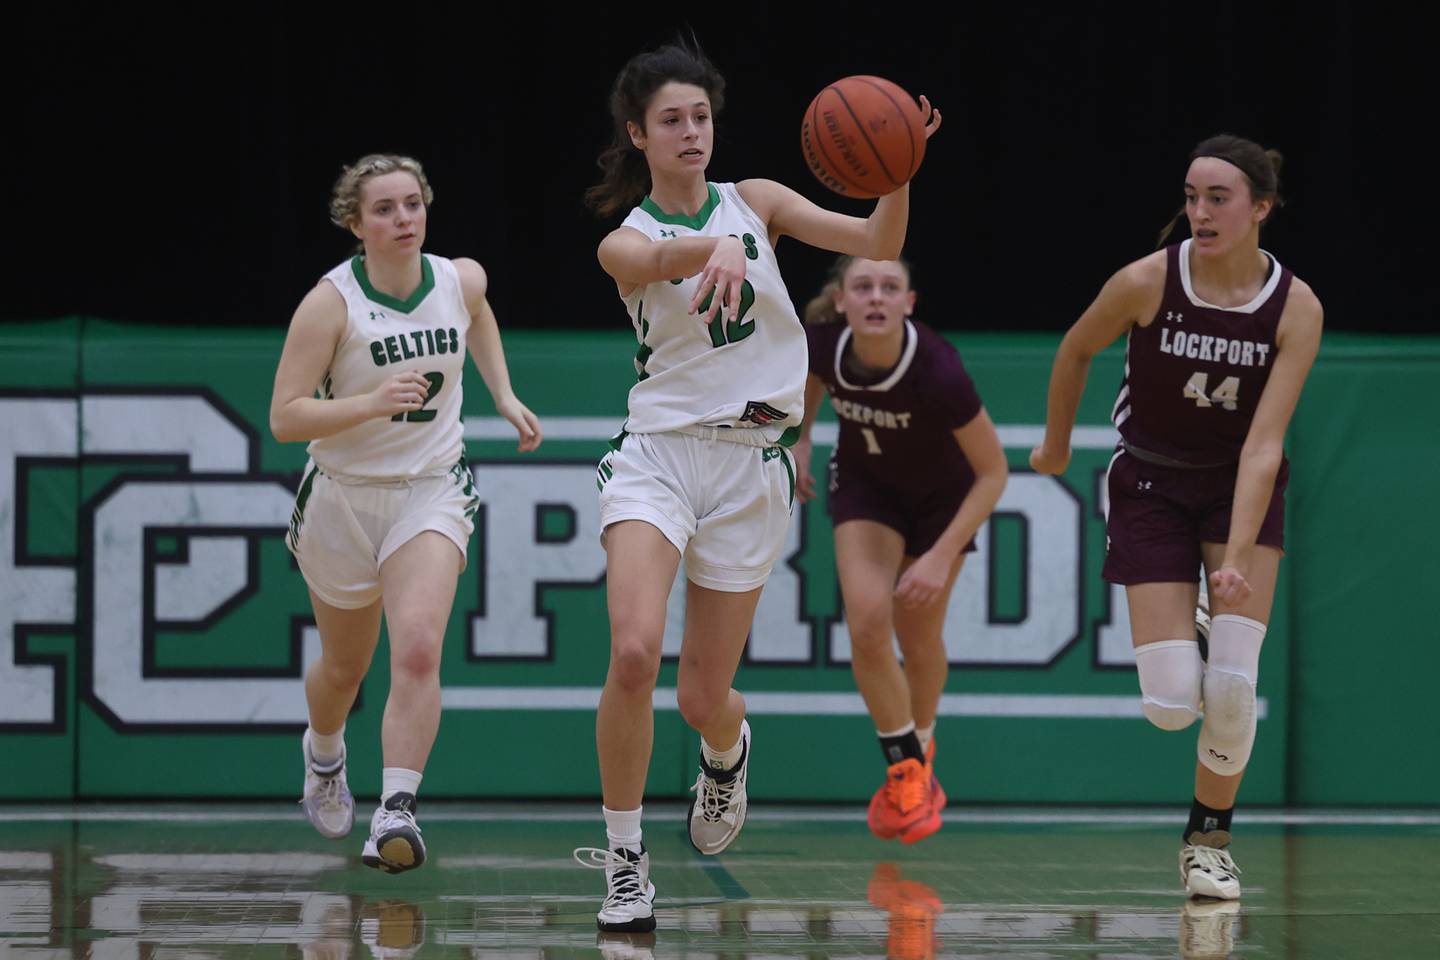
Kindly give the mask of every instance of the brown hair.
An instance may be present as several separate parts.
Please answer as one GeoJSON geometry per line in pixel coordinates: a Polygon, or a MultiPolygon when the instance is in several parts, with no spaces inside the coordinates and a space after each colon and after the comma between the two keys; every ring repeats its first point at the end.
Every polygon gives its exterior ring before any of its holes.
{"type": "Polygon", "coordinates": [[[723,106],[724,79],[692,38],[689,42],[681,40],[632,57],[616,77],[609,98],[609,109],[613,122],[612,142],[598,155],[597,164],[602,170],[602,181],[586,189],[585,202],[597,215],[608,216],[632,206],[645,196],[650,187],[649,169],[642,151],[635,147],[627,128],[627,122],[633,122],[643,130],[646,109],[656,92],[669,81],[690,84],[704,89],[709,99],[712,115],[717,115],[723,106]]]}
{"type": "MultiPolygon", "coordinates": [[[[1278,151],[1264,148],[1250,140],[1230,134],[1219,134],[1201,141],[1190,154],[1190,162],[1202,157],[1212,157],[1226,161],[1239,169],[1245,178],[1253,200],[1273,199],[1273,206],[1264,223],[1268,221],[1275,209],[1284,205],[1284,197],[1280,194],[1279,174],[1284,159],[1278,151]]],[[[1159,234],[1157,248],[1163,245],[1186,210],[1183,205],[1159,234]]]]}
{"type": "MultiPolygon", "coordinates": [[[[851,266],[860,258],[849,255],[841,255],[835,260],[827,274],[826,281],[819,291],[807,303],[803,312],[804,323],[808,325],[828,324],[837,321],[840,315],[835,307],[835,296],[843,288],[844,278],[851,266]]],[[[892,261],[899,264],[904,271],[907,283],[911,282],[913,272],[909,262],[901,256],[892,261]]]]}

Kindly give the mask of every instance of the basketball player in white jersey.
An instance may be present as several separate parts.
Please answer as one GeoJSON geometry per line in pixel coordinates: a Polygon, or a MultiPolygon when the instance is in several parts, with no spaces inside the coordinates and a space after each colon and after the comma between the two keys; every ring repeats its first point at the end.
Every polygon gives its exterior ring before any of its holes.
{"type": "Polygon", "coordinates": [[[293,317],[277,370],[270,414],[271,431],[279,442],[311,441],[287,541],[308,584],[323,652],[305,673],[309,726],[302,739],[305,773],[303,808],[318,831],[331,839],[348,835],[354,815],[345,769],[344,724],[377,645],[382,612],[390,640],[391,684],[382,725],[382,795],[363,854],[364,863],[390,873],[420,867],[426,852],[415,815],[417,789],[438,728],[440,709],[439,665],[442,644],[478,503],[464,455],[460,414],[465,353],[472,355],[499,411],[517,429],[522,453],[541,444],[540,424],[511,388],[495,317],[486,299],[487,275],[476,261],[421,254],[432,191],[418,162],[406,157],[370,154],[344,170],[333,191],[331,218],[360,239],[364,252],[332,269],[303,300],[293,317]]]}
{"type": "MultiPolygon", "coordinates": [[[[611,660],[597,715],[597,737],[608,845],[575,851],[581,862],[607,870],[607,896],[597,919],[602,931],[646,932],[655,928],[648,856],[642,843],[641,808],[653,737],[652,696],[660,663],[667,599],[683,557],[687,580],[686,615],[677,684],[680,713],[701,736],[701,758],[689,820],[690,841],[701,854],[718,854],[736,838],[744,822],[750,737],[743,697],[731,687],[762,588],[783,546],[794,497],[794,462],[786,448],[799,434],[808,361],[806,337],[780,275],[774,245],[784,234],[819,248],[879,259],[898,257],[908,224],[908,186],[880,199],[868,220],[827,212],[773,180],[708,183],[705,174],[714,142],[712,118],[720,106],[724,80],[698,50],[672,44],[633,57],[614,82],[610,100],[615,139],[599,159],[605,177],[586,197],[601,216],[629,210],[623,224],[602,240],[597,255],[629,312],[637,337],[637,382],[630,392],[627,422],[599,467],[602,536],[607,555],[607,597],[611,630],[611,660]]],[[[941,120],[922,97],[928,137],[941,120]]]]}

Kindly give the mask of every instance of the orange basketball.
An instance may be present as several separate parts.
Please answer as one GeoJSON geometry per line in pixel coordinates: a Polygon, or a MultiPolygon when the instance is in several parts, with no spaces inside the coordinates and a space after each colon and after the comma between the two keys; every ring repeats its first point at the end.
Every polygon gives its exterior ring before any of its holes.
{"type": "Polygon", "coordinates": [[[906,184],[918,170],[925,154],[925,120],[917,103],[904,89],[890,81],[876,76],[850,76],[832,83],[819,92],[808,107],[801,128],[802,151],[808,167],[825,186],[847,197],[872,198],[887,194],[906,184]]]}

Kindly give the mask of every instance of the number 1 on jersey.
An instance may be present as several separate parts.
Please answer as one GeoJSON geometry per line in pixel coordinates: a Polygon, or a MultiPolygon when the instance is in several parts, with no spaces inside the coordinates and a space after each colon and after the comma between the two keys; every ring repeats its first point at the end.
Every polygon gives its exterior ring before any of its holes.
{"type": "Polygon", "coordinates": [[[1208,373],[1196,371],[1185,385],[1182,395],[1187,399],[1194,399],[1199,407],[1210,407],[1215,404],[1221,405],[1225,410],[1232,411],[1238,409],[1238,398],[1239,378],[1234,376],[1224,378],[1213,393],[1207,394],[1208,373]]]}
{"type": "Polygon", "coordinates": [[[867,447],[867,453],[871,455],[878,455],[882,454],[882,450],[878,442],[875,434],[873,430],[867,427],[859,427],[860,430],[865,439],[867,447]]]}

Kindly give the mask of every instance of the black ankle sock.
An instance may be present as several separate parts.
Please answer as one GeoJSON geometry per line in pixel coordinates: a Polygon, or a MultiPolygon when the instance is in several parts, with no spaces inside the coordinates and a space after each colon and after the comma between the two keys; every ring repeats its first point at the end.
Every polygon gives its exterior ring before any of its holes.
{"type": "Polygon", "coordinates": [[[916,732],[912,729],[908,733],[893,737],[878,737],[887,765],[892,765],[900,762],[907,757],[915,759],[923,765],[926,760],[916,732]]]}
{"type": "Polygon", "coordinates": [[[1219,830],[1230,832],[1234,807],[1218,810],[1207,807],[1196,798],[1193,802],[1183,837],[1186,843],[1195,832],[1207,833],[1219,830]]]}

